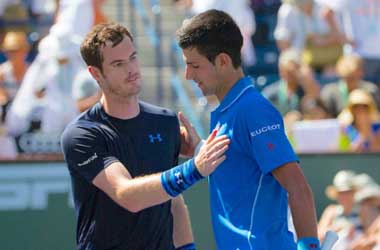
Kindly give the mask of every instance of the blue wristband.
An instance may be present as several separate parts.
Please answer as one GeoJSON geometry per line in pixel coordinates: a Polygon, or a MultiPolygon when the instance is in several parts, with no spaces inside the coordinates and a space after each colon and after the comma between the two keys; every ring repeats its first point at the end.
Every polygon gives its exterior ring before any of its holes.
{"type": "Polygon", "coordinates": [[[174,250],[196,250],[196,247],[194,243],[190,243],[185,245],[184,245],[177,248],[174,250]]]}
{"type": "Polygon", "coordinates": [[[320,243],[318,239],[313,237],[304,237],[306,238],[301,238],[297,243],[297,250],[320,250],[320,243]]]}
{"type": "Polygon", "coordinates": [[[161,181],[162,185],[165,190],[170,196],[175,197],[200,180],[204,178],[197,169],[195,165],[194,159],[190,159],[182,164],[170,169],[166,171],[161,174],[161,181]]]}

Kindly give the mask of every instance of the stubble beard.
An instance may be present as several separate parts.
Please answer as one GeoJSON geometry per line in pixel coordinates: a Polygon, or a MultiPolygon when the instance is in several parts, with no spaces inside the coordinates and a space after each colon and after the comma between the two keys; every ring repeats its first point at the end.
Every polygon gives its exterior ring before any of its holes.
{"type": "Polygon", "coordinates": [[[126,79],[121,85],[116,86],[112,86],[108,84],[108,90],[115,98],[124,99],[129,99],[133,97],[138,96],[141,91],[141,83],[139,82],[137,86],[129,86],[129,84],[126,79]]]}

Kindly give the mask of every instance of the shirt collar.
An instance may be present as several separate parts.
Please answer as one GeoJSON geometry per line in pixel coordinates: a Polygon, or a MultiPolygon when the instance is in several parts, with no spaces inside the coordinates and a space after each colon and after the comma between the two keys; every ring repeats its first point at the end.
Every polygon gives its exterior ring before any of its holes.
{"type": "Polygon", "coordinates": [[[215,112],[222,112],[226,110],[235,103],[246,90],[254,87],[252,83],[252,79],[248,76],[247,76],[238,80],[229,91],[225,97],[223,99],[220,104],[214,111],[215,112]]]}

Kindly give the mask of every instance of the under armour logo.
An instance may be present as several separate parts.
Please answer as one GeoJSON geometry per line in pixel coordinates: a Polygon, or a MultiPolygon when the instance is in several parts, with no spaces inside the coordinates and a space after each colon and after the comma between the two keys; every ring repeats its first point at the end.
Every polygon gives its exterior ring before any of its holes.
{"type": "Polygon", "coordinates": [[[160,142],[164,141],[163,140],[161,137],[160,133],[157,133],[155,137],[153,134],[149,134],[149,137],[150,143],[155,143],[155,141],[160,142]]]}
{"type": "Polygon", "coordinates": [[[181,172],[175,172],[175,174],[174,174],[176,178],[176,182],[179,186],[180,185],[184,183],[181,172]]]}

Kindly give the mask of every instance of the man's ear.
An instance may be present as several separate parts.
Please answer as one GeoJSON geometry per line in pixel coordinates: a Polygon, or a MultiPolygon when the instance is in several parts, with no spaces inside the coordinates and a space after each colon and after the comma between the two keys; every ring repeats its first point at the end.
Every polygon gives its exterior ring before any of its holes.
{"type": "Polygon", "coordinates": [[[99,83],[103,82],[100,80],[104,78],[103,77],[101,70],[97,67],[93,66],[88,66],[88,70],[92,77],[99,83]]]}
{"type": "Polygon", "coordinates": [[[215,59],[215,64],[220,67],[224,68],[229,66],[230,64],[231,66],[232,61],[229,55],[225,53],[221,52],[223,53],[218,54],[216,58],[215,59]]]}

